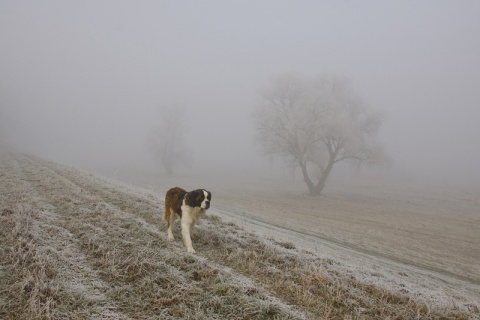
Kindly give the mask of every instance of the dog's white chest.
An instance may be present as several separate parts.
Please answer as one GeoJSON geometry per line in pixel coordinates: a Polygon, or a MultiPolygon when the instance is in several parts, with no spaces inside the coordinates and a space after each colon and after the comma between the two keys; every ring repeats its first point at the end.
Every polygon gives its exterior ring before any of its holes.
{"type": "Polygon", "coordinates": [[[203,214],[206,210],[200,207],[192,207],[185,204],[183,204],[181,208],[182,210],[182,220],[192,224],[196,222],[203,214]]]}

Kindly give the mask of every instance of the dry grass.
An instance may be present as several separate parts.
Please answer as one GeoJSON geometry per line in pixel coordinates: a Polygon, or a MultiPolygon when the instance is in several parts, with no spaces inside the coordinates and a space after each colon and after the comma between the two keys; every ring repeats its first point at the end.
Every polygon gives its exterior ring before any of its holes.
{"type": "Polygon", "coordinates": [[[216,217],[203,220],[195,230],[193,240],[200,254],[195,256],[187,254],[180,241],[172,243],[167,241],[161,216],[161,201],[151,194],[133,191],[78,171],[26,155],[0,153],[0,314],[1,319],[244,319],[464,319],[479,317],[478,309],[468,313],[455,308],[439,309],[367,283],[329,267],[332,261],[299,252],[294,243],[278,239],[264,240],[216,217]]]}
{"type": "Polygon", "coordinates": [[[58,289],[52,280],[55,274],[54,268],[41,257],[32,241],[30,232],[33,218],[27,213],[4,208],[0,219],[2,249],[1,291],[2,301],[0,317],[5,318],[16,319],[48,319],[52,317],[51,309],[58,306],[58,289]]]}
{"type": "Polygon", "coordinates": [[[198,234],[198,240],[203,246],[198,248],[210,259],[234,269],[251,278],[257,283],[288,303],[296,306],[313,319],[464,319],[469,317],[463,311],[453,309],[433,310],[426,304],[416,302],[407,296],[396,294],[384,288],[364,283],[349,275],[328,271],[326,267],[329,261],[316,258],[309,259],[301,258],[295,253],[289,253],[279,248],[292,247],[282,242],[278,243],[278,249],[261,241],[254,236],[249,236],[242,240],[235,235],[236,228],[228,225],[229,230],[225,230],[227,226],[217,219],[210,219],[205,232],[198,234]]]}

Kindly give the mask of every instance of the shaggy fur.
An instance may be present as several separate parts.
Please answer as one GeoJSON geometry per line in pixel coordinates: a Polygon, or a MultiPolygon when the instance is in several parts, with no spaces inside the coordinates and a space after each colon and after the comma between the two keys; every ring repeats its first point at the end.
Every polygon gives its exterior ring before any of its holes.
{"type": "Polygon", "coordinates": [[[182,238],[188,252],[192,253],[196,253],[192,246],[191,233],[192,228],[195,223],[205,212],[210,207],[211,193],[204,189],[199,189],[188,192],[180,187],[175,187],[167,191],[165,199],[165,206],[163,218],[167,223],[167,232],[169,241],[173,241],[174,239],[172,228],[174,221],[178,218],[181,222],[182,238]]]}

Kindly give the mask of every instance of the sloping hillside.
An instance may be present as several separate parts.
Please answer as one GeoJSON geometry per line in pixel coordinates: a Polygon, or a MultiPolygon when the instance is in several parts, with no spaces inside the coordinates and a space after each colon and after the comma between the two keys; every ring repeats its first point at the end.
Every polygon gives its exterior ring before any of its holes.
{"type": "Polygon", "coordinates": [[[144,189],[132,187],[31,156],[0,152],[0,318],[6,319],[317,319],[474,319],[479,317],[479,308],[475,304],[438,306],[418,301],[415,297],[366,282],[335,267],[336,261],[296,247],[294,243],[273,237],[266,239],[241,228],[235,223],[222,221],[218,216],[209,214],[194,229],[193,239],[198,255],[188,255],[180,240],[170,243],[166,238],[165,225],[161,218],[162,198],[144,189]]]}

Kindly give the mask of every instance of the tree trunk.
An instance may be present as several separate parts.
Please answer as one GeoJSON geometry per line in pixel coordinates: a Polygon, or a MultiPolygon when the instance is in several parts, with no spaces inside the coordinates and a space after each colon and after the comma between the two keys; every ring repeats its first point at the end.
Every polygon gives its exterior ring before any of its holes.
{"type": "Polygon", "coordinates": [[[300,165],[304,179],[305,183],[306,183],[309,190],[309,194],[312,196],[320,196],[325,186],[325,183],[333,167],[333,161],[330,161],[326,168],[323,170],[321,175],[317,184],[314,184],[309,177],[307,169],[306,164],[302,164],[300,165]]]}
{"type": "Polygon", "coordinates": [[[308,174],[306,166],[306,164],[302,163],[300,165],[305,183],[306,183],[311,195],[313,195],[313,191],[315,188],[314,184],[313,183],[309,177],[308,174]]]}
{"type": "Polygon", "coordinates": [[[321,182],[322,179],[320,179],[318,183],[314,187],[314,188],[310,190],[310,195],[313,196],[320,196],[326,184],[321,182]]]}

